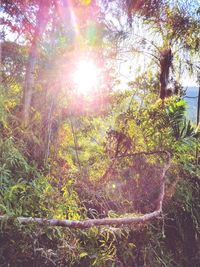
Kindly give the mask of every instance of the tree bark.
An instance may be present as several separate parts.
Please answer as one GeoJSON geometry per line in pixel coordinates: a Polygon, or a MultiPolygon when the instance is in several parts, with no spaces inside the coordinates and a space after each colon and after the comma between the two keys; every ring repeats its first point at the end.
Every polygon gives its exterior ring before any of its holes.
{"type": "Polygon", "coordinates": [[[160,78],[159,76],[160,84],[160,97],[164,102],[164,100],[167,96],[167,88],[169,80],[169,74],[170,68],[172,64],[172,55],[171,48],[168,48],[161,52],[160,57],[160,78]]]}

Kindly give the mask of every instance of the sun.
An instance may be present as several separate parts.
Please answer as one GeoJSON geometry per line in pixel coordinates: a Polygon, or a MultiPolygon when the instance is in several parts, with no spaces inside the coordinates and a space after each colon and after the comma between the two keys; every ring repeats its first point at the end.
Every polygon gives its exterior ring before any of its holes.
{"type": "Polygon", "coordinates": [[[85,95],[87,95],[91,93],[96,90],[99,83],[99,75],[100,75],[98,67],[96,66],[94,62],[90,60],[86,61],[87,60],[83,60],[79,62],[73,74],[73,79],[77,93],[85,95]]]}

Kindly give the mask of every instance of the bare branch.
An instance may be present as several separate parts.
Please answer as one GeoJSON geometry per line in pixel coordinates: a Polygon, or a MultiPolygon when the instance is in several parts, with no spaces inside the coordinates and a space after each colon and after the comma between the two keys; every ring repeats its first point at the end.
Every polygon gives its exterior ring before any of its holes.
{"type": "MultiPolygon", "coordinates": [[[[159,216],[161,212],[161,210],[160,209],[153,212],[145,214],[141,216],[135,217],[114,218],[97,219],[79,220],[71,220],[49,219],[38,218],[26,217],[17,217],[16,220],[17,221],[21,224],[23,224],[36,223],[40,225],[53,226],[57,226],[73,228],[77,228],[81,229],[93,227],[93,226],[110,225],[121,226],[127,224],[125,225],[136,223],[143,223],[148,221],[154,218],[159,216]]],[[[0,216],[0,220],[3,221],[1,220],[11,219],[11,217],[5,216],[0,216]]]]}

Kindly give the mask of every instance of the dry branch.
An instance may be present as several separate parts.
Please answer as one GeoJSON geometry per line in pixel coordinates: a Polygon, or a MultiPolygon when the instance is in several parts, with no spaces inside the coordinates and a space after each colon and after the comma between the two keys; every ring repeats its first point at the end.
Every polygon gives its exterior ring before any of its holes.
{"type": "MultiPolygon", "coordinates": [[[[142,215],[135,217],[112,218],[98,219],[76,220],[67,220],[53,219],[55,218],[49,219],[38,218],[26,217],[20,217],[14,218],[18,223],[23,224],[36,223],[41,225],[52,226],[57,226],[73,228],[77,228],[81,229],[88,228],[95,226],[105,225],[110,226],[110,225],[119,226],[132,224],[139,223],[143,223],[148,221],[159,216],[161,214],[164,196],[165,182],[165,176],[166,172],[170,166],[170,153],[162,151],[161,153],[165,153],[167,156],[167,161],[164,167],[160,178],[161,178],[162,183],[161,185],[160,192],[158,200],[158,205],[156,210],[152,212],[142,215]]],[[[1,215],[3,216],[0,216],[0,221],[9,219],[13,218],[5,215],[1,215]]],[[[144,154],[149,154],[148,152],[144,154]]],[[[150,154],[152,154],[151,151],[150,154]]],[[[153,154],[155,153],[154,151],[153,154]]]]}
{"type": "MultiPolygon", "coordinates": [[[[36,218],[28,217],[29,218],[23,217],[17,217],[16,220],[17,221],[21,224],[37,223],[37,224],[49,226],[59,226],[73,228],[81,228],[79,229],[89,228],[94,226],[107,225],[112,225],[119,226],[127,224],[138,223],[142,223],[150,220],[151,219],[159,216],[161,212],[161,210],[157,210],[155,211],[138,217],[134,217],[114,218],[97,219],[81,220],[71,220],[49,219],[36,218]]],[[[10,218],[6,216],[0,216],[0,220],[6,219],[10,218]]]]}

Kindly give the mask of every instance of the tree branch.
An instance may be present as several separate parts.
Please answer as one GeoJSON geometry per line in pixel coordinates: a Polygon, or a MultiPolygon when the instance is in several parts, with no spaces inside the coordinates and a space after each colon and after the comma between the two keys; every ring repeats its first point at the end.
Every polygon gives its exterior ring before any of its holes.
{"type": "MultiPolygon", "coordinates": [[[[77,228],[81,229],[88,228],[95,226],[108,225],[106,226],[112,225],[119,226],[131,224],[136,223],[143,223],[148,221],[154,218],[159,216],[162,211],[160,209],[153,212],[145,214],[141,216],[135,217],[114,218],[97,219],[79,220],[64,220],[51,218],[51,219],[36,218],[30,217],[17,217],[15,220],[21,224],[37,223],[37,224],[45,226],[57,226],[73,228],[77,228]]],[[[0,221],[9,219],[13,218],[5,215],[4,216],[0,216],[0,221]]]]}

